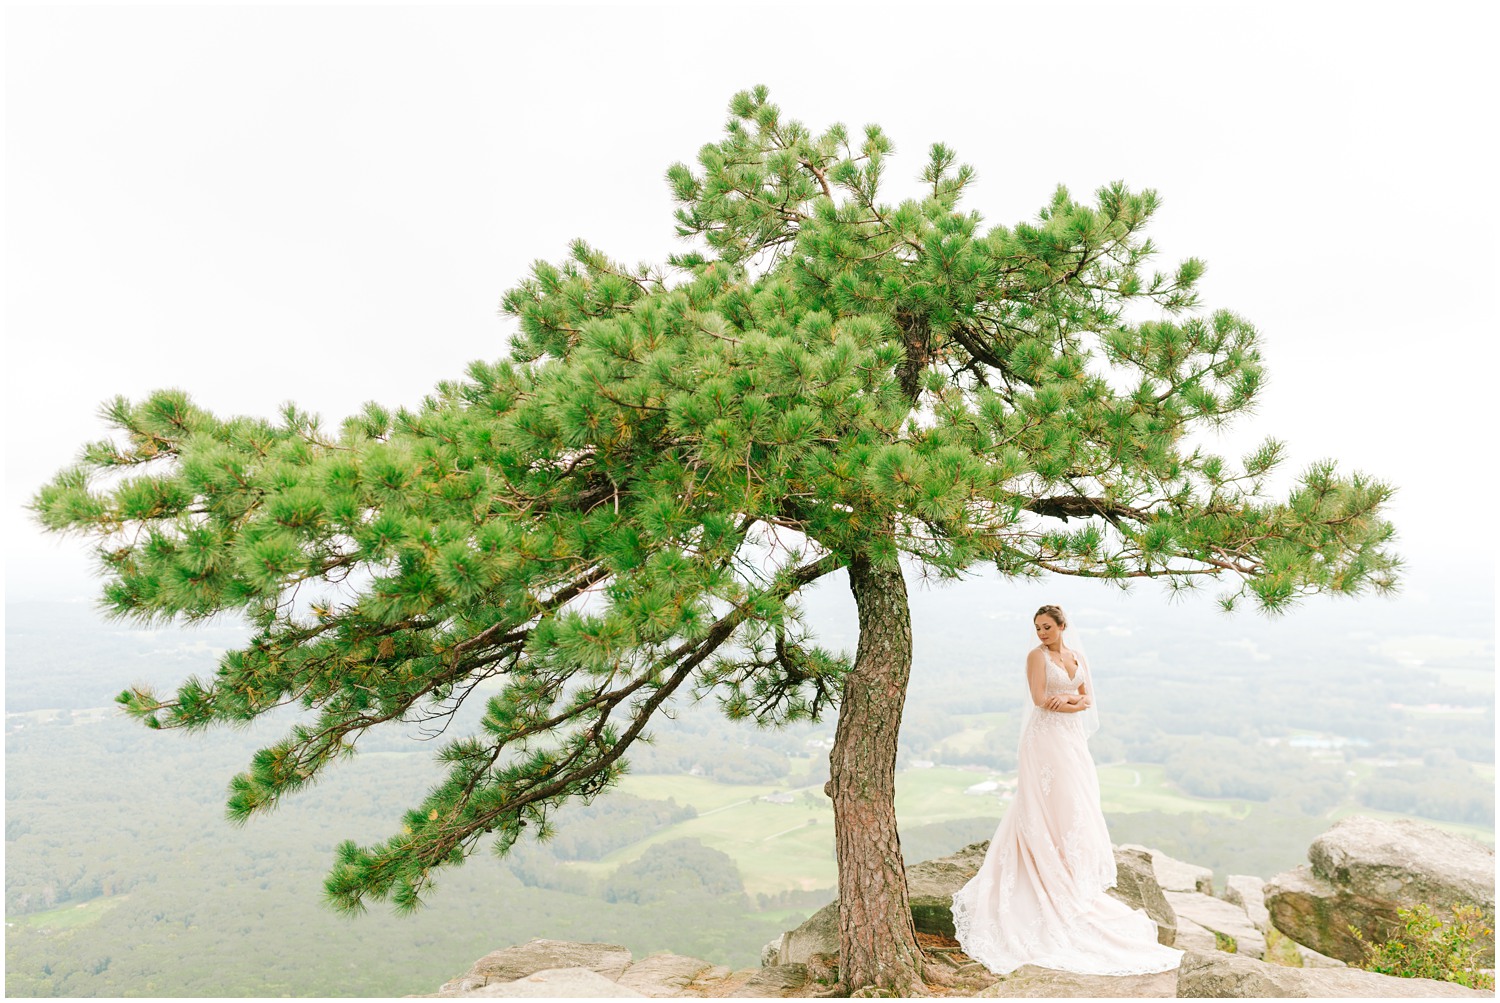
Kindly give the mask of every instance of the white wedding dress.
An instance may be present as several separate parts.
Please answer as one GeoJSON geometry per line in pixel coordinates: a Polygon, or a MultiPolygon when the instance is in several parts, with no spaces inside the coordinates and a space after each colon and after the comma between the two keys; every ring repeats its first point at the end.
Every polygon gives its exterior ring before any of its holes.
{"type": "MultiPolygon", "coordinates": [[[[1156,925],[1143,910],[1134,910],[1105,893],[1116,884],[1116,864],[1101,807],[1097,773],[1088,745],[1083,713],[1057,712],[1034,706],[1021,731],[1017,790],[994,835],[980,870],[953,898],[952,910],[957,938],[964,952],[996,974],[1007,974],[1025,964],[1076,973],[1114,975],[1160,972],[1178,967],[1183,952],[1158,944],[1156,925]]],[[[1045,650],[1047,695],[1076,693],[1081,679],[1071,677],[1045,650]]],[[[1089,679],[1083,653],[1074,651],[1079,660],[1078,675],[1089,679]]]]}

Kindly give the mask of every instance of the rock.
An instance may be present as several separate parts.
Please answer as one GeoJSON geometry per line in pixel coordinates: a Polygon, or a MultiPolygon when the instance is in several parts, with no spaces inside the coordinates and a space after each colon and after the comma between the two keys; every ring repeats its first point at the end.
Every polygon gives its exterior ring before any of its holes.
{"type": "Polygon", "coordinates": [[[1304,865],[1274,877],[1265,885],[1267,907],[1274,927],[1297,943],[1310,945],[1319,952],[1344,960],[1358,960],[1363,956],[1360,946],[1344,926],[1354,915],[1379,910],[1380,903],[1358,903],[1325,880],[1314,875],[1310,867],[1304,865]]]}
{"type": "Polygon", "coordinates": [[[1243,875],[1229,875],[1225,881],[1224,899],[1242,908],[1255,927],[1263,933],[1270,929],[1270,915],[1265,905],[1264,892],[1264,882],[1260,877],[1243,875]]]}
{"type": "Polygon", "coordinates": [[[989,845],[988,841],[971,844],[951,855],[921,862],[906,868],[908,891],[915,927],[918,932],[952,938],[955,932],[951,912],[952,896],[976,874],[982,864],[989,845]]]}
{"type": "Polygon", "coordinates": [[[1175,947],[1187,951],[1202,953],[1211,953],[1219,950],[1218,940],[1211,931],[1195,922],[1178,915],[1175,947]]]}
{"type": "MultiPolygon", "coordinates": [[[[1277,876],[1266,886],[1266,902],[1273,924],[1295,941],[1337,959],[1352,963],[1362,959],[1362,949],[1347,927],[1353,924],[1369,942],[1381,942],[1400,930],[1397,908],[1425,903],[1446,919],[1453,905],[1471,903],[1480,907],[1490,928],[1494,925],[1494,851],[1490,847],[1413,820],[1381,820],[1355,815],[1340,822],[1313,842],[1308,854],[1311,864],[1277,876]]],[[[1494,965],[1493,933],[1483,943],[1485,964],[1494,965]]]]}
{"type": "Polygon", "coordinates": [[[1174,946],[1177,932],[1177,917],[1155,876],[1151,852],[1141,849],[1116,847],[1114,851],[1117,870],[1117,885],[1108,892],[1115,898],[1134,909],[1143,909],[1157,925],[1159,943],[1166,946],[1174,946]]]}
{"type": "Polygon", "coordinates": [[[761,965],[765,967],[779,963],[781,947],[786,934],[782,934],[764,945],[761,952],[761,965]]]}
{"type": "Polygon", "coordinates": [[[586,968],[613,982],[619,978],[631,961],[631,951],[618,945],[538,939],[534,939],[525,944],[504,948],[482,957],[466,974],[444,984],[439,991],[438,996],[466,994],[492,983],[510,982],[545,970],[577,968],[586,968]]]}
{"type": "MultiPolygon", "coordinates": [[[[1488,926],[1494,926],[1495,849],[1424,823],[1406,819],[1384,820],[1354,815],[1342,821],[1314,841],[1308,853],[1315,872],[1340,887],[1363,899],[1389,901],[1395,906],[1410,907],[1424,902],[1447,919],[1453,906],[1468,903],[1482,908],[1488,926]]],[[[1484,957],[1485,964],[1494,965],[1494,940],[1491,932],[1484,957]]]]}
{"type": "Polygon", "coordinates": [[[1214,874],[1211,869],[1177,860],[1156,850],[1136,844],[1121,844],[1121,848],[1142,850],[1151,855],[1153,867],[1158,882],[1164,891],[1195,891],[1207,895],[1213,895],[1212,879],[1214,874]]]}
{"type": "Polygon", "coordinates": [[[783,934],[774,965],[781,966],[805,963],[814,954],[829,953],[837,955],[840,947],[838,904],[836,900],[816,912],[798,927],[783,934]]]}
{"type": "Polygon", "coordinates": [[[1322,954],[1300,944],[1294,944],[1304,968],[1338,968],[1347,967],[1345,962],[1322,954]]]}
{"type": "Polygon", "coordinates": [[[666,952],[652,955],[630,964],[619,978],[617,984],[646,996],[662,997],[694,995],[687,990],[692,984],[719,966],[704,960],[666,952]]]}
{"type": "Polygon", "coordinates": [[[1085,975],[1063,972],[1026,965],[973,995],[977,998],[1061,998],[1076,997],[1133,998],[1169,998],[1176,995],[1177,972],[1173,970],[1160,973],[1126,976],[1085,975]]]}
{"type": "Polygon", "coordinates": [[[1264,936],[1251,922],[1245,910],[1224,900],[1194,892],[1169,891],[1164,894],[1180,921],[1185,918],[1212,932],[1234,940],[1234,953],[1263,959],[1267,950],[1264,936]]]}
{"type": "Polygon", "coordinates": [[[810,956],[805,963],[810,981],[831,985],[838,980],[838,954],[820,953],[810,956]]]}
{"type": "Polygon", "coordinates": [[[1368,898],[1407,899],[1411,904],[1446,899],[1494,907],[1495,854],[1493,848],[1427,824],[1407,819],[1384,820],[1354,815],[1340,822],[1313,842],[1308,855],[1317,873],[1368,898]]]}
{"type": "Polygon", "coordinates": [[[567,967],[539,971],[517,980],[505,982],[493,982],[464,994],[464,998],[492,997],[507,998],[589,998],[612,997],[644,998],[643,994],[623,986],[588,968],[582,967],[567,967]]]}
{"type": "Polygon", "coordinates": [[[1219,952],[1195,953],[1186,954],[1178,971],[1176,994],[1179,998],[1292,997],[1411,998],[1416,997],[1490,997],[1492,993],[1428,979],[1405,979],[1349,968],[1298,969],[1273,965],[1240,955],[1219,952]]]}
{"type": "Polygon", "coordinates": [[[783,964],[763,968],[756,971],[741,985],[728,995],[733,998],[756,997],[786,997],[807,995],[811,980],[807,967],[802,964],[783,964]]]}

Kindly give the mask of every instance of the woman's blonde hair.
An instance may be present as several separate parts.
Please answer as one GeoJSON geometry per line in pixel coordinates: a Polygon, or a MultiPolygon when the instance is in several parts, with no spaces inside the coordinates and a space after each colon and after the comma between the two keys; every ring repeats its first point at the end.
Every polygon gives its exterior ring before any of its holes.
{"type": "Polygon", "coordinates": [[[1063,610],[1059,605],[1049,604],[1040,607],[1035,616],[1045,615],[1052,619],[1060,628],[1067,629],[1067,620],[1063,610]]]}

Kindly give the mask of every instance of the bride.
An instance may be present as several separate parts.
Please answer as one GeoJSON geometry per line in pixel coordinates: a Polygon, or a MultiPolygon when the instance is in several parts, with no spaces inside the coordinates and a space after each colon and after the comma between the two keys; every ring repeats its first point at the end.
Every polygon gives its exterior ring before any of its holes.
{"type": "Polygon", "coordinates": [[[977,874],[952,897],[956,936],[964,952],[997,974],[1006,974],[1025,964],[1085,974],[1134,974],[1166,971],[1178,967],[1183,952],[1158,944],[1156,924],[1142,911],[1134,910],[1105,893],[1117,881],[1113,850],[1101,810],[1098,777],[1086,740],[1097,727],[1092,677],[1087,659],[1076,643],[1066,645],[1067,619],[1060,606],[1044,605],[1033,622],[1041,644],[1028,654],[1026,670],[1030,690],[1021,731],[1017,788],[977,874]]]}

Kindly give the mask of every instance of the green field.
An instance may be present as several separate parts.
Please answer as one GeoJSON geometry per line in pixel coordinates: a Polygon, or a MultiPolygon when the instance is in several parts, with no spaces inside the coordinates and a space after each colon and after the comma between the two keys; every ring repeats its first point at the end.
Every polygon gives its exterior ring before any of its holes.
{"type": "Polygon", "coordinates": [[[1241,800],[1197,798],[1181,793],[1165,779],[1163,767],[1159,765],[1125,763],[1099,767],[1102,808],[1107,813],[1124,813],[1146,811],[1158,811],[1175,814],[1198,812],[1241,818],[1250,812],[1250,803],[1241,800]]]}
{"type": "Polygon", "coordinates": [[[54,932],[87,926],[96,922],[106,913],[124,901],[128,900],[128,894],[98,898],[80,904],[66,906],[46,911],[21,915],[14,921],[39,930],[54,932]]]}
{"type": "Polygon", "coordinates": [[[934,755],[940,759],[945,755],[959,755],[982,752],[987,748],[986,737],[990,731],[1004,724],[1012,716],[1004,712],[991,712],[981,714],[955,715],[963,725],[962,729],[946,738],[935,747],[934,755]]]}
{"type": "Polygon", "coordinates": [[[693,776],[626,776],[619,790],[643,798],[658,799],[675,798],[679,804],[692,804],[699,816],[658,831],[649,837],[597,860],[568,863],[568,868],[604,878],[621,864],[638,858],[650,845],[690,836],[736,859],[749,894],[795,889],[811,890],[836,885],[831,804],[817,787],[790,790],[796,800],[791,805],[775,804],[758,800],[763,795],[788,788],[768,785],[728,785],[693,776]]]}

